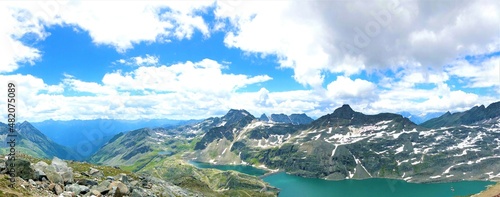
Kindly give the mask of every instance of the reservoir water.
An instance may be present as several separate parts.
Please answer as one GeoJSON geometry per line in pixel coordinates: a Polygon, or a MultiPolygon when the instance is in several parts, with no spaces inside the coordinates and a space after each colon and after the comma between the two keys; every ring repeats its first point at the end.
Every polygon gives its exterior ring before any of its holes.
{"type": "MultiPolygon", "coordinates": [[[[492,185],[494,182],[482,181],[465,181],[446,183],[410,183],[400,180],[378,178],[359,180],[350,180],[330,181],[314,178],[306,178],[287,174],[283,172],[264,177],[263,180],[280,189],[280,197],[376,197],[448,197],[465,196],[477,193],[485,189],[487,185],[492,185]]],[[[217,165],[195,162],[190,162],[198,168],[214,168],[222,170],[233,170],[257,176],[262,175],[267,171],[250,166],[240,165],[217,165]]]]}

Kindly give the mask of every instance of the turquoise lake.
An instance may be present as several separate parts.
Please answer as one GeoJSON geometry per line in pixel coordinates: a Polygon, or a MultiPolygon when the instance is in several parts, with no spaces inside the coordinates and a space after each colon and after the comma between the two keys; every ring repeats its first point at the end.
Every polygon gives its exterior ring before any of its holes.
{"type": "MultiPolygon", "coordinates": [[[[487,185],[493,184],[493,182],[481,181],[464,181],[448,183],[434,183],[424,184],[410,183],[400,180],[378,178],[359,180],[352,180],[330,181],[313,178],[306,178],[287,174],[283,172],[267,176],[263,180],[280,189],[279,197],[448,197],[463,196],[477,193],[485,189],[487,185]],[[453,186],[454,191],[450,190],[453,186]]],[[[195,162],[190,162],[199,168],[214,168],[222,170],[233,170],[257,176],[262,175],[267,171],[250,166],[238,165],[217,165],[195,162]]]]}

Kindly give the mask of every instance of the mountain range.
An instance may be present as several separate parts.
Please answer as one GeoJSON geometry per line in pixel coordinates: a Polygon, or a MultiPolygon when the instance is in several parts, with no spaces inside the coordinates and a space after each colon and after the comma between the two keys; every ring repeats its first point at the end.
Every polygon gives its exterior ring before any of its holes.
{"type": "Polygon", "coordinates": [[[69,120],[65,121],[59,120],[48,120],[41,122],[35,122],[31,124],[56,143],[69,147],[83,158],[88,158],[96,152],[107,142],[114,136],[119,133],[147,127],[172,127],[190,123],[199,121],[195,120],[181,120],[159,119],[127,120],[103,119],[97,119],[93,120],[69,120]]]}
{"type": "MultiPolygon", "coordinates": [[[[180,125],[137,129],[130,131],[119,132],[102,145],[87,161],[99,165],[118,166],[122,169],[139,173],[157,174],[164,178],[171,175],[178,168],[171,164],[181,160],[190,160],[215,164],[240,164],[281,171],[296,175],[330,180],[376,178],[385,178],[400,179],[411,182],[437,182],[467,180],[500,180],[500,101],[486,106],[476,106],[464,112],[447,113],[419,124],[400,114],[388,113],[368,115],[355,111],[347,104],[336,109],[332,112],[308,123],[293,120],[292,115],[279,114],[257,118],[244,109],[231,109],[224,116],[208,118],[204,120],[180,125]]],[[[20,140],[20,151],[39,157],[65,156],[72,153],[72,149],[56,144],[27,122],[16,125],[20,140]]],[[[0,124],[0,137],[4,138],[8,127],[4,124],[0,124]]],[[[300,120],[312,120],[302,113],[300,120]]]]}
{"type": "Polygon", "coordinates": [[[429,120],[440,116],[444,114],[444,112],[433,112],[422,114],[413,114],[409,112],[401,112],[397,113],[400,114],[404,117],[405,117],[409,119],[413,122],[417,124],[420,124],[429,120]]]}
{"type": "MultiPolygon", "coordinates": [[[[56,143],[42,133],[28,122],[24,120],[24,122],[15,125],[16,135],[16,142],[15,147],[16,151],[26,154],[41,158],[48,158],[59,157],[59,158],[76,160],[83,159],[75,152],[69,148],[56,143]]],[[[0,140],[5,142],[7,140],[7,136],[10,127],[4,123],[0,123],[0,140]]],[[[0,153],[4,154],[8,153],[8,144],[3,142],[0,146],[0,153]]]]}

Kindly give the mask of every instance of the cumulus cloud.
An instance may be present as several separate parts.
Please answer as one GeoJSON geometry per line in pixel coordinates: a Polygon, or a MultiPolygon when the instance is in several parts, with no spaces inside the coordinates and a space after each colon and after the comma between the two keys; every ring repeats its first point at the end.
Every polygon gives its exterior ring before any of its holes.
{"type": "Polygon", "coordinates": [[[270,2],[249,2],[243,1],[236,5],[221,4],[216,12],[217,17],[228,20],[232,27],[225,40],[227,47],[234,47],[252,53],[277,56],[282,67],[294,69],[294,77],[300,84],[318,86],[323,82],[322,72],[342,73],[347,75],[356,74],[363,70],[383,69],[390,68],[396,69],[402,66],[439,68],[445,66],[450,61],[472,54],[483,54],[499,50],[498,24],[500,23],[500,3],[496,1],[456,1],[452,2],[404,1],[277,1],[270,2]],[[230,10],[238,7],[237,11],[230,10]]]}
{"type": "MultiPolygon", "coordinates": [[[[415,1],[349,1],[167,1],[125,2],[103,1],[42,1],[36,2],[0,1],[0,38],[3,55],[0,59],[0,73],[14,72],[21,65],[34,64],[42,59],[43,52],[28,43],[21,42],[26,35],[38,42],[51,35],[45,29],[55,25],[67,26],[88,33],[94,44],[113,47],[119,52],[125,52],[139,43],[167,43],[173,40],[189,39],[197,32],[207,38],[215,31],[225,32],[224,46],[241,50],[245,53],[276,57],[281,68],[293,69],[295,81],[309,88],[305,90],[270,91],[263,86],[259,91],[239,92],[245,87],[273,80],[267,75],[253,76],[227,73],[227,67],[233,65],[208,59],[183,62],[171,65],[161,65],[159,56],[149,54],[117,60],[113,63],[136,66],[130,71],[113,70],[105,74],[100,81],[83,81],[67,74],[59,84],[48,85],[41,79],[31,75],[0,75],[0,81],[15,79],[19,85],[20,106],[19,111],[21,117],[36,121],[47,119],[71,119],[116,118],[130,119],[163,117],[186,119],[221,115],[231,108],[247,109],[255,115],[262,113],[305,113],[318,117],[332,111],[346,102],[356,110],[370,113],[408,111],[412,112],[455,111],[464,110],[476,104],[487,104],[499,99],[498,95],[483,95],[449,87],[449,79],[456,78],[462,79],[468,88],[496,88],[500,94],[500,71],[498,55],[491,57],[487,55],[499,51],[500,2],[494,0],[441,2],[415,1]],[[213,24],[206,21],[201,14],[213,11],[217,20],[213,24]],[[358,77],[361,72],[377,75],[378,81],[371,81],[358,77]],[[333,81],[324,81],[327,72],[339,76],[333,81]],[[467,57],[485,57],[484,61],[470,62],[467,57]],[[431,84],[421,89],[420,84],[431,84]],[[76,95],[65,95],[72,90],[76,95]]],[[[0,85],[0,91],[5,92],[5,87],[0,85]]]]}
{"type": "Polygon", "coordinates": [[[476,88],[491,87],[500,87],[500,57],[496,56],[497,57],[492,57],[478,63],[472,63],[464,60],[458,61],[453,64],[447,68],[448,73],[455,76],[462,78],[468,81],[468,84],[466,84],[466,87],[476,88]]]}
{"type": "MultiPolygon", "coordinates": [[[[191,1],[187,2],[169,1],[128,1],[124,2],[108,1],[38,1],[34,2],[12,1],[1,1],[0,6],[0,19],[3,25],[0,29],[0,40],[3,44],[0,49],[4,52],[0,62],[0,73],[15,71],[21,64],[32,64],[41,58],[41,52],[36,48],[19,40],[24,36],[29,35],[36,40],[43,40],[48,34],[45,29],[54,25],[73,26],[76,31],[82,30],[87,32],[96,45],[107,45],[113,47],[120,52],[124,52],[129,49],[135,44],[143,42],[168,42],[172,39],[190,39],[197,30],[207,38],[210,34],[208,25],[200,15],[201,11],[213,6],[214,1],[191,1]]],[[[148,63],[148,59],[143,63],[148,63]]]]}
{"type": "Polygon", "coordinates": [[[336,80],[331,83],[327,85],[328,95],[333,99],[342,99],[346,100],[351,99],[369,99],[371,100],[376,99],[376,95],[377,86],[371,82],[365,80],[359,79],[351,80],[350,78],[342,76],[338,76],[336,80]]]}
{"type": "Polygon", "coordinates": [[[226,94],[230,93],[240,88],[253,84],[267,81],[273,79],[266,75],[260,75],[251,77],[244,75],[227,74],[221,73],[225,66],[213,60],[205,59],[198,62],[193,62],[189,61],[184,63],[180,63],[168,66],[164,65],[160,66],[140,67],[132,72],[124,73],[118,71],[106,74],[103,78],[102,82],[107,86],[123,90],[150,90],[164,92],[169,92],[173,91],[177,92],[190,91],[209,93],[226,94]]]}

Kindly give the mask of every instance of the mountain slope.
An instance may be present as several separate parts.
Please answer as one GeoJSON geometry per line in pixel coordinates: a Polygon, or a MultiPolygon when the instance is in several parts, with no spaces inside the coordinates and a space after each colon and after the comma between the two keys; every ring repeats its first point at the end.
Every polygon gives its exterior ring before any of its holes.
{"type": "Polygon", "coordinates": [[[219,126],[230,120],[218,118],[209,118],[200,122],[175,127],[159,128],[145,128],[139,129],[125,133],[120,133],[116,135],[111,139],[101,148],[89,158],[90,162],[108,165],[126,166],[128,169],[136,171],[141,169],[153,159],[162,155],[172,155],[193,149],[195,145],[200,139],[199,135],[203,135],[212,128],[219,126]]]}
{"type": "MultiPolygon", "coordinates": [[[[80,155],[69,148],[58,144],[48,138],[37,129],[30,124],[30,123],[26,121],[20,124],[16,124],[15,128],[17,132],[17,138],[16,151],[37,157],[47,158],[51,158],[55,156],[61,158],[75,160],[79,160],[83,158],[80,155]]],[[[0,140],[5,141],[9,126],[0,122],[0,140]]],[[[2,152],[6,154],[7,149],[3,143],[2,152]]]]}
{"type": "Polygon", "coordinates": [[[437,118],[431,119],[419,125],[429,128],[436,128],[453,126],[464,125],[472,124],[479,121],[494,118],[500,116],[500,101],[490,104],[487,108],[483,105],[474,107],[464,112],[460,112],[452,113],[448,112],[437,118]]]}
{"type": "Polygon", "coordinates": [[[41,122],[31,123],[49,138],[57,143],[69,147],[78,152],[85,157],[89,157],[105,144],[110,139],[115,135],[121,132],[126,132],[147,127],[156,127],[177,126],[185,123],[187,121],[171,120],[167,119],[125,120],[103,119],[97,119],[93,120],[70,120],[66,121],[52,120],[48,120],[41,122]],[[83,149],[86,151],[78,151],[83,149]]]}
{"type": "Polygon", "coordinates": [[[285,128],[279,124],[273,124],[268,122],[255,120],[243,127],[236,127],[224,130],[228,134],[212,137],[209,144],[199,148],[192,154],[188,158],[203,162],[208,162],[222,164],[244,164],[263,165],[269,168],[285,170],[290,173],[302,176],[324,178],[332,180],[376,177],[393,178],[416,182],[449,181],[465,179],[500,179],[500,116],[472,124],[436,129],[430,129],[419,126],[399,114],[383,113],[375,115],[367,115],[354,111],[346,104],[331,113],[321,117],[310,124],[301,126],[289,125],[285,128]]]}

